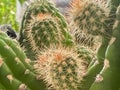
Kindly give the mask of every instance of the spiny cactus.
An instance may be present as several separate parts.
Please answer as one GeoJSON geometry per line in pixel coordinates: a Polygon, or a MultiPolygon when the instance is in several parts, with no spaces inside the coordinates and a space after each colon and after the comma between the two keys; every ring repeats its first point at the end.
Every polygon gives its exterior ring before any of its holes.
{"type": "Polygon", "coordinates": [[[98,75],[96,78],[96,81],[92,86],[90,90],[119,90],[120,86],[120,74],[119,70],[120,66],[120,54],[119,50],[120,46],[120,6],[118,6],[116,13],[116,18],[113,29],[113,37],[112,37],[110,42],[109,45],[109,46],[106,53],[106,58],[104,62],[104,66],[102,70],[98,75]]]}
{"type": "Polygon", "coordinates": [[[95,60],[96,59],[95,52],[94,52],[90,49],[83,46],[77,46],[76,48],[77,50],[76,51],[78,54],[78,56],[81,60],[81,58],[86,61],[87,61],[87,67],[89,68],[91,66],[93,58],[95,60]]]}
{"type": "MultiPolygon", "coordinates": [[[[2,57],[0,55],[0,84],[1,82],[3,86],[1,87],[0,85],[1,88],[4,87],[8,90],[15,90],[28,89],[29,90],[28,86],[27,88],[25,84],[18,80],[14,77],[13,78],[13,74],[9,68],[4,62],[2,57]],[[3,74],[3,72],[4,72],[4,73],[3,74]]],[[[4,90],[3,88],[2,90],[4,90]]]]}
{"type": "Polygon", "coordinates": [[[0,33],[0,83],[8,90],[35,90],[33,89],[38,90],[40,89],[43,90],[45,89],[45,85],[42,80],[37,80],[36,76],[33,70],[33,68],[30,64],[30,60],[28,59],[27,58],[23,51],[20,48],[19,44],[8,37],[5,33],[1,32],[0,33]]]}
{"type": "MultiPolygon", "coordinates": [[[[98,3],[99,1],[96,2],[95,0],[84,0],[86,1],[80,0],[76,0],[76,3],[73,2],[72,5],[72,10],[71,17],[74,23],[78,29],[79,30],[87,34],[97,36],[102,36],[102,39],[101,44],[97,52],[97,57],[98,61],[93,64],[89,69],[87,73],[87,76],[85,76],[86,80],[85,83],[81,89],[82,90],[88,90],[91,86],[94,81],[96,76],[102,69],[104,65],[105,55],[107,48],[109,44],[110,38],[111,40],[113,24],[116,16],[115,17],[116,8],[118,5],[119,0],[109,0],[109,3],[107,0],[108,6],[109,7],[105,8],[105,4],[101,3],[98,3]],[[88,80],[90,81],[87,81],[88,80]]],[[[84,81],[83,82],[84,84],[84,81]]]]}
{"type": "Polygon", "coordinates": [[[72,28],[72,32],[74,29],[74,34],[75,40],[77,43],[78,44],[88,47],[94,50],[96,50],[100,45],[101,39],[96,39],[96,36],[102,36],[100,35],[108,37],[110,36],[110,34],[106,32],[107,26],[106,21],[108,18],[109,8],[107,8],[105,3],[100,3],[102,2],[101,0],[97,1],[93,0],[77,0],[73,1],[75,0],[71,1],[70,6],[71,4],[71,7],[68,13],[69,13],[70,23],[70,27],[72,28]],[[73,21],[70,21],[71,20],[73,21]]]}
{"type": "Polygon", "coordinates": [[[41,1],[36,1],[30,4],[27,9],[24,15],[21,28],[20,40],[19,40],[25,49],[27,54],[32,60],[37,58],[36,57],[36,56],[40,51],[41,50],[46,47],[49,47],[52,43],[56,44],[57,43],[63,43],[65,45],[70,45],[71,43],[71,37],[67,30],[67,25],[64,18],[54,6],[54,5],[49,2],[50,1],[44,0],[39,0],[41,1]]]}
{"type": "Polygon", "coordinates": [[[73,0],[71,3],[70,16],[73,21],[74,25],[76,25],[79,29],[77,30],[81,30],[83,32],[88,33],[94,35],[102,35],[107,34],[105,30],[106,26],[105,20],[107,19],[108,9],[106,7],[102,7],[102,4],[98,4],[100,3],[93,1],[95,0],[83,0],[85,1],[79,0],[75,0],[75,1],[73,0]]]}
{"type": "Polygon", "coordinates": [[[78,52],[79,54],[78,55],[76,51],[75,53],[74,50],[67,49],[62,47],[63,48],[57,47],[55,48],[51,48],[47,50],[46,50],[40,55],[38,60],[36,62],[34,66],[37,73],[39,77],[44,79],[47,83],[50,88],[57,90],[80,90],[77,88],[81,86],[81,84],[79,84],[83,78],[83,77],[86,73],[88,66],[88,62],[90,61],[90,57],[92,61],[92,56],[90,56],[90,55],[84,47],[79,48],[79,52],[78,52]],[[81,50],[86,50],[84,51],[81,50]]]}

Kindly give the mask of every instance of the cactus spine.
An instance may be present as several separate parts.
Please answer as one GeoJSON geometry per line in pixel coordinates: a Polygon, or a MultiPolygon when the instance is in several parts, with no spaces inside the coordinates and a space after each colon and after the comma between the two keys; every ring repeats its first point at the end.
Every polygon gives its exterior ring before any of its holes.
{"type": "Polygon", "coordinates": [[[67,30],[67,25],[64,18],[54,6],[53,4],[46,0],[39,0],[41,1],[36,1],[30,4],[27,9],[24,15],[21,28],[21,36],[20,41],[25,48],[28,55],[32,60],[36,59],[36,53],[37,55],[40,51],[40,50],[46,47],[48,47],[52,44],[64,43],[65,45],[70,44],[71,40],[70,42],[71,37],[67,30]],[[35,56],[35,57],[31,57],[31,56],[35,56]],[[29,53],[30,52],[32,53],[29,53]]]}
{"type": "MultiPolygon", "coordinates": [[[[82,53],[81,55],[81,56],[77,55],[75,52],[69,49],[64,48],[62,47],[63,48],[57,47],[59,48],[52,48],[47,50],[40,55],[39,58],[34,66],[37,73],[40,78],[44,78],[44,79],[48,84],[48,86],[52,86],[50,87],[56,90],[80,90],[77,88],[81,86],[80,85],[79,83],[81,82],[82,78],[86,72],[88,64],[87,58],[89,61],[89,58],[87,57],[82,56],[82,53]],[[79,58],[77,57],[79,56],[79,58]]],[[[83,54],[87,56],[89,54],[87,53],[85,54],[83,54]]],[[[81,53],[83,52],[79,52],[81,53]]]]}
{"type": "Polygon", "coordinates": [[[74,25],[76,25],[79,29],[77,30],[81,30],[83,32],[88,33],[94,35],[102,35],[106,34],[105,30],[104,30],[106,27],[105,21],[107,18],[107,13],[103,8],[107,9],[104,7],[102,7],[102,4],[100,7],[99,3],[98,3],[93,0],[90,1],[86,0],[82,1],[80,0],[76,0],[76,2],[72,1],[74,2],[71,2],[71,7],[72,7],[70,11],[71,15],[71,19],[73,20],[74,25]]]}
{"type": "Polygon", "coordinates": [[[119,64],[120,62],[119,60],[120,54],[119,50],[120,46],[119,47],[120,43],[120,39],[119,35],[120,37],[119,31],[120,33],[120,6],[118,6],[116,13],[116,18],[113,29],[113,37],[111,38],[111,42],[110,40],[109,46],[106,52],[106,58],[104,62],[104,66],[102,70],[96,79],[96,81],[92,86],[90,90],[97,90],[95,89],[100,90],[119,90],[120,86],[120,74],[119,70],[120,66],[119,64]]]}
{"type": "Polygon", "coordinates": [[[8,39],[7,35],[2,32],[0,32],[0,58],[1,56],[0,61],[0,73],[1,71],[0,76],[0,83],[2,83],[4,87],[5,86],[7,90],[22,90],[22,88],[24,89],[31,90],[35,90],[33,89],[37,90],[41,89],[43,90],[45,89],[45,85],[42,80],[37,80],[36,76],[33,71],[33,67],[29,64],[29,60],[26,57],[24,53],[19,47],[20,47],[17,42],[15,42],[9,38],[8,39]]]}
{"type": "Polygon", "coordinates": [[[80,30],[85,33],[93,36],[101,36],[102,38],[102,42],[97,52],[97,57],[98,61],[97,61],[89,68],[85,77],[84,78],[82,84],[84,85],[81,88],[81,90],[88,90],[91,86],[94,81],[97,74],[102,70],[104,63],[106,50],[108,46],[110,39],[112,35],[112,29],[114,21],[115,15],[114,16],[114,11],[112,9],[114,8],[105,8],[104,4],[102,3],[98,3],[99,1],[96,2],[95,0],[90,0],[92,1],[86,0],[85,1],[75,0],[78,2],[76,3],[75,4],[73,0],[72,9],[72,14],[74,11],[74,15],[73,13],[71,17],[73,19],[74,25],[76,25],[78,29],[79,30],[80,30]],[[107,24],[110,23],[109,25],[107,24]]]}

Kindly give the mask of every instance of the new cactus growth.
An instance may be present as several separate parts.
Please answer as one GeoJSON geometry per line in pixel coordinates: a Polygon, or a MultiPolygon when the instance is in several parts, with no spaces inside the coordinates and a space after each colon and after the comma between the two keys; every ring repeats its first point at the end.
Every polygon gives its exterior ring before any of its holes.
{"type": "Polygon", "coordinates": [[[94,53],[91,49],[89,49],[83,46],[79,46],[75,49],[78,49],[76,51],[78,54],[78,56],[81,60],[81,58],[86,61],[88,69],[92,64],[92,60],[94,59],[95,60],[96,59],[95,55],[95,51],[94,53]]]}
{"type": "Polygon", "coordinates": [[[45,51],[39,56],[39,60],[37,60],[34,66],[37,73],[40,78],[44,78],[45,82],[47,82],[48,86],[50,86],[50,88],[57,90],[80,90],[77,88],[81,86],[80,85],[79,83],[80,83],[87,70],[89,58],[90,57],[86,57],[84,56],[89,54],[88,53],[78,52],[82,54],[77,54],[77,53],[69,49],[64,48],[62,47],[63,48],[57,47],[59,48],[52,48],[45,51]],[[88,62],[87,60],[88,58],[88,62]],[[82,56],[79,56],[80,55],[82,56]]]}
{"type": "Polygon", "coordinates": [[[34,73],[33,68],[30,64],[29,61],[22,50],[17,42],[15,42],[6,35],[5,33],[1,32],[0,33],[0,83],[8,90],[25,90],[23,89],[30,90],[35,90],[33,89],[37,90],[41,89],[43,90],[45,89],[45,85],[42,80],[37,80],[36,75],[34,73]]]}
{"type": "Polygon", "coordinates": [[[36,1],[30,4],[25,12],[22,22],[20,37],[20,41],[23,46],[25,49],[28,57],[29,56],[32,60],[36,59],[36,56],[43,48],[48,47],[53,43],[55,44],[62,43],[66,45],[69,45],[71,42],[71,37],[67,30],[67,26],[66,22],[64,18],[54,6],[53,4],[46,0],[39,0],[41,1],[36,1]]]}

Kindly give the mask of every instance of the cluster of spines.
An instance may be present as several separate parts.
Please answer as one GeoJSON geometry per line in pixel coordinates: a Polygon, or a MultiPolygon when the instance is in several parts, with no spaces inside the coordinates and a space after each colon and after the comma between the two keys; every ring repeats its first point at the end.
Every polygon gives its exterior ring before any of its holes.
{"type": "Polygon", "coordinates": [[[83,75],[84,76],[87,69],[87,65],[85,64],[88,62],[81,57],[81,58],[79,57],[78,59],[78,54],[74,52],[73,51],[62,47],[63,48],[57,47],[59,48],[53,48],[46,50],[39,56],[39,60],[37,60],[34,66],[36,71],[36,72],[40,78],[43,78],[48,85],[49,87],[51,84],[51,88],[54,88],[56,90],[78,90],[79,84],[79,83],[82,79],[83,75]]]}
{"type": "Polygon", "coordinates": [[[96,38],[90,35],[88,35],[80,31],[76,30],[74,32],[74,37],[76,44],[78,44],[82,46],[89,47],[90,47],[90,48],[94,46],[95,42],[94,38],[95,39],[96,38]]]}
{"type": "Polygon", "coordinates": [[[93,1],[95,0],[91,1],[85,0],[86,1],[76,0],[76,3],[73,2],[75,1],[71,2],[71,8],[70,13],[72,21],[73,19],[73,24],[77,26],[80,29],[77,29],[88,34],[95,35],[106,35],[107,33],[106,34],[105,30],[107,27],[106,23],[105,22],[106,18],[107,20],[107,13],[109,12],[104,9],[105,8],[107,7],[101,7],[99,3],[98,5],[98,2],[93,1]]]}
{"type": "Polygon", "coordinates": [[[120,74],[118,72],[120,67],[119,64],[119,57],[120,55],[119,50],[120,46],[119,48],[120,40],[119,42],[120,37],[119,39],[120,33],[119,34],[120,30],[120,6],[118,6],[116,12],[116,17],[113,28],[113,34],[111,40],[110,40],[108,48],[106,53],[106,57],[104,61],[104,66],[99,74],[97,75],[96,80],[91,87],[90,90],[95,90],[97,88],[98,90],[102,90],[100,89],[105,90],[107,89],[112,90],[119,90],[120,79],[118,79],[120,76],[120,74]],[[114,83],[116,84],[113,84],[114,83]]]}

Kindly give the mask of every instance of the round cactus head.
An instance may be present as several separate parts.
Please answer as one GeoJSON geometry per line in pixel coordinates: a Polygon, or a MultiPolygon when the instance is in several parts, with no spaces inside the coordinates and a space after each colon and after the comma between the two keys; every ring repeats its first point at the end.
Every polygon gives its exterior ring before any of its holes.
{"type": "MultiPolygon", "coordinates": [[[[44,49],[42,48],[49,47],[52,43],[56,44],[62,42],[62,41],[64,38],[64,36],[63,36],[61,31],[60,30],[59,26],[57,22],[57,19],[53,18],[51,15],[46,13],[47,14],[43,14],[41,13],[33,20],[31,20],[30,24],[27,26],[25,32],[24,30],[25,37],[27,42],[29,42],[30,46],[34,51],[39,52],[39,50],[44,49]]],[[[26,43],[25,41],[23,44],[26,43]]]]}
{"type": "Polygon", "coordinates": [[[80,28],[77,30],[81,30],[83,32],[93,35],[102,35],[106,34],[105,29],[107,26],[105,22],[106,18],[107,20],[107,16],[109,9],[104,6],[105,4],[99,2],[94,0],[74,0],[69,4],[71,4],[70,15],[70,16],[73,21],[73,23],[78,27],[76,28],[80,28]]]}
{"type": "Polygon", "coordinates": [[[46,47],[48,47],[52,44],[58,44],[60,43],[66,45],[70,42],[71,42],[71,37],[68,31],[67,24],[64,18],[54,6],[53,4],[46,0],[39,0],[41,1],[36,1],[30,4],[25,12],[22,23],[20,37],[20,42],[25,48],[28,57],[29,56],[32,60],[36,59],[36,55],[40,52],[39,51],[46,47]]]}
{"type": "Polygon", "coordinates": [[[82,79],[82,78],[85,74],[87,66],[87,61],[82,58],[83,57],[78,58],[78,54],[77,54],[71,50],[69,48],[68,50],[64,48],[53,48],[49,49],[42,53],[43,54],[39,56],[39,60],[37,60],[34,66],[37,73],[40,78],[44,78],[44,79],[47,83],[49,87],[51,84],[51,88],[54,88],[56,90],[78,90],[79,84],[79,83],[82,79]]]}

